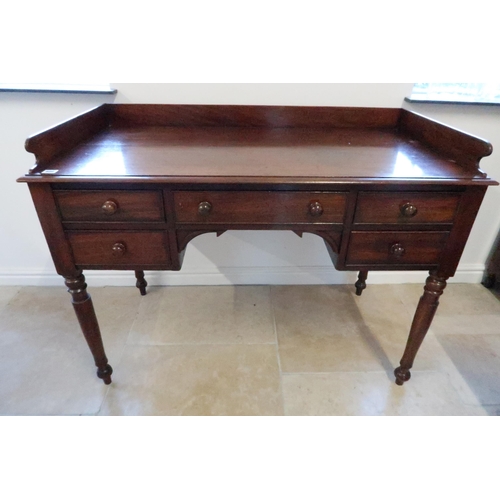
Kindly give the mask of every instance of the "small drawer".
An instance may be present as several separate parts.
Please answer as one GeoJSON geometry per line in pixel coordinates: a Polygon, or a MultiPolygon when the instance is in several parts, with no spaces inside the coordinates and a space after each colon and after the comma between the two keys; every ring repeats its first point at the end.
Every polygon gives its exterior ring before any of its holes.
{"type": "Polygon", "coordinates": [[[164,215],[161,191],[125,191],[119,190],[97,191],[84,191],[63,190],[54,192],[57,200],[63,221],[86,221],[91,222],[96,221],[117,222],[130,221],[159,222],[164,221],[164,215]]]}
{"type": "Polygon", "coordinates": [[[402,231],[398,232],[352,231],[350,238],[346,261],[348,265],[374,264],[399,265],[437,264],[441,253],[446,243],[449,232],[438,232],[418,231],[412,232],[402,231]]]}
{"type": "Polygon", "coordinates": [[[360,192],[355,217],[355,223],[364,224],[410,224],[433,223],[452,223],[454,219],[460,197],[458,193],[403,192],[392,193],[370,192],[360,192]]]}
{"type": "Polygon", "coordinates": [[[246,191],[231,192],[213,191],[180,191],[174,193],[176,221],[180,223],[253,223],[270,224],[329,223],[343,223],[347,196],[345,193],[282,192],[246,191]]]}
{"type": "Polygon", "coordinates": [[[158,231],[154,232],[104,232],[82,231],[70,231],[66,233],[71,245],[76,265],[97,265],[110,266],[143,265],[147,266],[152,265],[165,266],[169,261],[168,240],[166,233],[158,231]]]}

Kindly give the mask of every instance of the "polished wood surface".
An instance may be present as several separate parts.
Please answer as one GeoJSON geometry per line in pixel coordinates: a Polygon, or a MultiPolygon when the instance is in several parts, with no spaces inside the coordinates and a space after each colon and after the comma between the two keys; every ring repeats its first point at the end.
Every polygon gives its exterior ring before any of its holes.
{"type": "Polygon", "coordinates": [[[109,121],[109,116],[106,106],[101,106],[86,113],[84,113],[50,129],[26,140],[25,147],[27,151],[35,154],[37,166],[42,167],[55,159],[62,154],[74,148],[105,129],[108,125],[109,121]]]}
{"type": "Polygon", "coordinates": [[[232,192],[216,191],[175,191],[174,196],[176,221],[180,223],[184,222],[209,224],[216,223],[269,223],[273,224],[328,223],[342,223],[344,219],[347,193],[295,192],[274,192],[262,191],[246,192],[236,191],[232,192]],[[202,204],[208,204],[210,208],[206,205],[199,211],[202,204]]]}
{"type": "Polygon", "coordinates": [[[74,309],[83,333],[98,369],[96,374],[107,385],[111,384],[112,367],[108,364],[108,360],[105,353],[99,326],[90,295],[88,293],[84,275],[80,272],[72,276],[65,276],[65,283],[71,296],[74,309]]]}
{"type": "Polygon", "coordinates": [[[147,293],[146,289],[148,284],[146,280],[145,279],[145,275],[144,271],[140,270],[136,270],[135,272],[136,280],[136,287],[139,289],[142,296],[145,296],[147,293]]]}
{"type": "MultiPolygon", "coordinates": [[[[479,169],[479,162],[483,157],[491,155],[493,149],[491,144],[478,138],[429,119],[416,113],[406,110],[402,110],[399,125],[401,133],[406,134],[414,140],[421,142],[433,150],[437,151],[451,160],[457,162],[471,173],[476,173],[479,169]]],[[[485,178],[486,174],[480,172],[485,178]]]]}
{"type": "Polygon", "coordinates": [[[221,236],[228,230],[291,230],[300,236],[306,231],[322,237],[336,269],[357,271],[356,295],[363,293],[370,270],[428,270],[430,274],[415,316],[400,367],[395,372],[398,385],[408,380],[418,350],[430,325],[447,280],[454,275],[488,185],[498,184],[479,169],[479,159],[492,153],[490,143],[406,110],[378,108],[327,108],[264,106],[145,105],[103,105],[27,140],[26,149],[35,154],[37,164],[20,182],[27,182],[58,273],[65,278],[82,329],[98,368],[98,376],[110,384],[112,370],[105,355],[99,328],[82,273],[83,269],[127,269],[135,271],[136,285],[145,296],[147,284],[144,271],[152,269],[180,270],[187,244],[199,235],[211,232],[221,236]]]}
{"type": "Polygon", "coordinates": [[[367,286],[366,282],[368,275],[368,271],[360,271],[358,275],[358,278],[355,284],[356,294],[357,296],[361,296],[363,291],[367,286]]]}
{"type": "Polygon", "coordinates": [[[112,231],[67,231],[67,237],[72,249],[76,266],[101,265],[110,268],[120,269],[127,265],[142,266],[164,265],[169,262],[168,243],[164,232],[140,231],[135,232],[123,231],[118,234],[112,231]]]}
{"type": "MultiPolygon", "coordinates": [[[[49,170],[57,170],[57,177],[99,178],[114,177],[139,178],[151,177],[153,181],[161,180],[170,181],[186,178],[191,182],[213,182],[215,177],[233,177],[253,179],[264,178],[268,182],[294,179],[331,181],[332,179],[361,180],[381,179],[396,182],[402,179],[441,179],[445,180],[470,178],[470,172],[394,130],[358,129],[270,129],[208,127],[203,129],[174,127],[170,128],[144,127],[138,128],[108,130],[52,162],[49,170]]],[[[49,176],[42,176],[40,181],[50,181],[49,176]]]]}
{"type": "Polygon", "coordinates": [[[167,105],[150,104],[136,105],[119,104],[102,106],[108,114],[110,123],[114,126],[137,128],[142,125],[168,127],[244,127],[276,129],[283,128],[331,129],[336,128],[396,128],[400,115],[400,110],[393,108],[326,107],[290,106],[199,105],[167,105]]]}
{"type": "Polygon", "coordinates": [[[26,142],[26,149],[36,155],[37,165],[30,181],[50,182],[51,176],[38,175],[47,170],[55,170],[59,181],[64,177],[78,177],[81,182],[103,177],[176,181],[182,179],[192,182],[214,181],[214,177],[238,178],[282,182],[286,179],[330,181],[344,179],[355,181],[382,179],[386,182],[404,179],[439,179],[449,182],[455,179],[485,178],[478,168],[479,158],[491,154],[492,149],[489,143],[405,110],[381,108],[327,108],[255,106],[221,106],[111,105],[105,104],[64,124],[30,138],[26,142]]]}
{"type": "Polygon", "coordinates": [[[108,222],[117,221],[163,221],[164,217],[161,191],[143,191],[135,192],[115,190],[88,191],[84,190],[78,192],[65,190],[56,191],[55,195],[63,221],[104,221],[108,222]]]}
{"type": "Polygon", "coordinates": [[[448,275],[441,276],[436,272],[431,272],[424,287],[424,293],[420,299],[411,327],[407,344],[399,367],[395,369],[394,373],[396,377],[396,385],[402,385],[411,378],[411,374],[410,369],[412,368],[416,355],[429,329],[439,304],[439,299],[443,292],[447,284],[448,275]]]}
{"type": "Polygon", "coordinates": [[[424,265],[437,265],[442,251],[449,235],[449,232],[435,232],[421,231],[417,232],[403,231],[369,231],[359,232],[354,230],[351,234],[348,253],[346,261],[347,265],[371,265],[375,268],[386,265],[393,266],[424,265]]]}
{"type": "Polygon", "coordinates": [[[355,216],[355,223],[388,224],[400,224],[409,225],[423,223],[438,223],[449,224],[453,222],[460,198],[460,193],[448,193],[444,192],[434,193],[423,192],[385,193],[363,192],[359,194],[357,208],[355,216]]]}

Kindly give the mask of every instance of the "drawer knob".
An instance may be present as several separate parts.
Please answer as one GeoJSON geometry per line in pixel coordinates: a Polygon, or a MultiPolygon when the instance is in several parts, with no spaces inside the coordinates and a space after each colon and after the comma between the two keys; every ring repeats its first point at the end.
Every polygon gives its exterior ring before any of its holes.
{"type": "Polygon", "coordinates": [[[210,202],[204,201],[205,202],[201,202],[198,207],[198,213],[201,215],[209,215],[212,210],[212,205],[210,202]]]}
{"type": "Polygon", "coordinates": [[[122,243],[115,243],[112,247],[112,251],[115,256],[123,256],[126,252],[126,246],[122,243]]]}
{"type": "Polygon", "coordinates": [[[103,212],[108,215],[113,215],[118,210],[118,206],[116,202],[109,200],[103,204],[102,209],[103,212]]]}
{"type": "Polygon", "coordinates": [[[404,256],[406,252],[405,248],[399,243],[395,243],[397,244],[393,244],[390,248],[390,254],[398,258],[404,256]]]}
{"type": "Polygon", "coordinates": [[[323,214],[324,210],[320,202],[312,202],[309,206],[309,212],[311,216],[317,217],[321,216],[323,214]]]}
{"type": "Polygon", "coordinates": [[[403,216],[408,217],[410,218],[415,216],[417,214],[418,210],[416,206],[409,202],[407,202],[401,206],[400,210],[403,216]]]}

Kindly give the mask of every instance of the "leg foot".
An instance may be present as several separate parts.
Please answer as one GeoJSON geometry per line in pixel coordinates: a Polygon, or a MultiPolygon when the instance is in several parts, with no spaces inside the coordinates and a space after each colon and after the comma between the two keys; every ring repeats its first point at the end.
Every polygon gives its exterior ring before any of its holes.
{"type": "Polygon", "coordinates": [[[414,316],[405,350],[399,366],[394,373],[396,377],[396,384],[400,385],[409,380],[411,376],[410,371],[417,353],[431,324],[439,303],[439,299],[445,289],[447,277],[439,276],[435,272],[431,272],[424,287],[424,293],[421,297],[414,316]]]}
{"type": "Polygon", "coordinates": [[[366,289],[367,285],[366,284],[366,280],[368,275],[368,271],[360,271],[358,277],[358,281],[355,283],[356,293],[357,296],[361,296],[363,290],[366,289]]]}
{"type": "Polygon", "coordinates": [[[395,381],[397,385],[401,386],[411,378],[411,374],[410,370],[406,370],[400,367],[399,367],[395,369],[394,374],[396,377],[396,381],[395,381]]]}
{"type": "Polygon", "coordinates": [[[139,288],[141,295],[144,296],[146,295],[146,288],[148,284],[146,280],[144,278],[144,271],[135,271],[136,280],[136,287],[139,288]]]}
{"type": "Polygon", "coordinates": [[[105,385],[110,385],[112,381],[111,378],[113,371],[112,367],[111,367],[108,363],[104,369],[98,368],[97,373],[98,378],[102,379],[105,385]]]}
{"type": "Polygon", "coordinates": [[[90,295],[87,292],[87,286],[83,273],[76,276],[65,277],[65,283],[72,298],[72,302],[76,315],[85,338],[93,356],[97,369],[97,376],[103,380],[105,384],[111,384],[111,379],[112,369],[108,362],[103,346],[101,334],[90,295]]]}

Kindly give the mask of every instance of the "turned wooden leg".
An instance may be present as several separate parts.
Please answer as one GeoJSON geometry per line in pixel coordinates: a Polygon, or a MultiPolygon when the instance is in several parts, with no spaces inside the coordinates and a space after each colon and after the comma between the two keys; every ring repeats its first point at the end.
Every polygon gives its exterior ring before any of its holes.
{"type": "Polygon", "coordinates": [[[87,286],[84,275],[80,274],[79,276],[73,277],[65,277],[65,283],[71,296],[74,309],[83,333],[93,356],[97,367],[97,375],[108,386],[111,382],[111,375],[113,371],[106,356],[103,345],[99,327],[90,295],[87,292],[87,286]]]}
{"type": "Polygon", "coordinates": [[[368,276],[368,271],[360,271],[358,276],[358,280],[355,284],[356,290],[356,294],[357,296],[361,296],[363,290],[366,289],[366,280],[368,276]]]}
{"type": "Polygon", "coordinates": [[[139,288],[141,295],[144,296],[146,295],[146,288],[148,284],[146,280],[144,278],[144,271],[135,271],[136,280],[136,287],[139,288]]]}
{"type": "Polygon", "coordinates": [[[410,368],[412,368],[415,357],[431,324],[439,303],[439,298],[443,293],[446,286],[446,281],[448,277],[441,277],[431,272],[424,287],[424,293],[421,297],[414,316],[405,350],[399,366],[394,372],[397,385],[402,385],[411,378],[410,368]]]}

